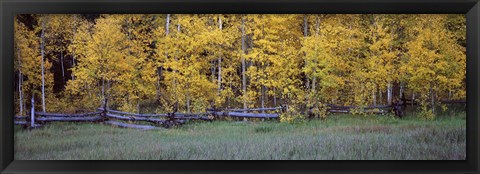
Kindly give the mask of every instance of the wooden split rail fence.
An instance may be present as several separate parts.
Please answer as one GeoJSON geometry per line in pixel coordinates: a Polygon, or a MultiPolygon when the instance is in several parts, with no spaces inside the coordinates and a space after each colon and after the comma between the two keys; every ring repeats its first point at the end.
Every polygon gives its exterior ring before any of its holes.
{"type": "Polygon", "coordinates": [[[15,121],[13,122],[17,125],[23,125],[27,128],[33,128],[40,127],[45,124],[51,122],[99,122],[120,127],[142,129],[156,129],[160,127],[168,128],[174,126],[179,126],[191,120],[211,121],[217,118],[229,117],[250,118],[278,118],[280,114],[258,113],[247,113],[253,111],[263,111],[280,110],[281,106],[277,108],[262,108],[240,109],[207,109],[207,113],[178,113],[156,114],[143,114],[126,112],[102,108],[98,108],[96,112],[77,114],[50,113],[38,112],[29,113],[32,117],[26,116],[15,116],[15,121]],[[125,123],[119,121],[138,122],[145,122],[150,123],[150,125],[125,123]]]}
{"type": "MultiPolygon", "coordinates": [[[[288,106],[280,106],[282,107],[264,108],[231,109],[208,108],[205,113],[190,113],[192,114],[182,113],[152,114],[146,114],[132,113],[102,108],[98,108],[96,112],[85,113],[81,114],[68,114],[54,113],[36,112],[32,109],[28,116],[14,116],[14,124],[19,125],[23,125],[27,128],[33,128],[40,127],[45,124],[51,122],[98,122],[106,124],[113,125],[120,127],[142,129],[146,130],[151,129],[157,129],[161,127],[167,128],[181,125],[191,120],[210,121],[226,117],[239,118],[255,118],[278,119],[281,113],[288,110],[288,106]],[[118,120],[138,123],[145,122],[150,123],[150,125],[134,124],[121,122],[118,120]]],[[[398,105],[370,106],[361,107],[355,106],[340,106],[327,104],[327,113],[351,113],[355,111],[374,114],[385,114],[394,111],[398,116],[398,105]]],[[[464,104],[467,102],[460,100],[456,101],[441,101],[442,103],[449,104],[464,104]]],[[[411,104],[408,99],[404,104],[411,104]]]]}

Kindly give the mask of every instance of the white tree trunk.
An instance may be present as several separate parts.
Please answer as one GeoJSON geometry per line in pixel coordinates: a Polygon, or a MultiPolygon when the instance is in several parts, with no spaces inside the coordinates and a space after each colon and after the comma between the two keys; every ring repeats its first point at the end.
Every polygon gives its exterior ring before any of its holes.
{"type": "Polygon", "coordinates": [[[376,92],[376,88],[375,87],[373,91],[372,91],[373,105],[376,106],[377,104],[376,92]]]}
{"type": "Polygon", "coordinates": [[[430,86],[431,102],[432,112],[433,113],[435,114],[435,92],[433,88],[433,83],[431,83],[430,86]]]}
{"type": "MultiPolygon", "coordinates": [[[[261,108],[265,108],[265,88],[263,84],[261,87],[261,108]]],[[[264,110],[262,110],[262,113],[264,113],[264,110]]]]}
{"type": "MultiPolygon", "coordinates": [[[[73,68],[75,65],[75,51],[73,48],[72,53],[72,63],[71,67],[73,68]]],[[[74,39],[76,35],[76,29],[77,31],[76,24],[73,30],[72,41],[72,43],[74,43],[74,39]]],[[[72,80],[76,79],[74,77],[73,71],[71,74],[71,80],[72,80]]],[[[76,15],[72,15],[74,16],[74,22],[77,23],[77,17],[76,15]]]]}
{"type": "MultiPolygon", "coordinates": [[[[320,25],[320,20],[317,14],[316,19],[316,30],[315,37],[319,38],[317,37],[319,37],[320,25]]],[[[316,92],[316,76],[313,76],[312,79],[312,84],[311,89],[313,94],[317,93],[316,92]]],[[[315,51],[317,51],[317,45],[315,45],[315,51]]],[[[314,71],[315,73],[315,69],[314,67],[314,71]]],[[[314,63],[316,63],[315,60],[314,63]]]]}
{"type": "Polygon", "coordinates": [[[41,60],[42,76],[42,108],[43,112],[46,112],[45,99],[45,70],[44,66],[45,56],[45,49],[44,51],[45,45],[44,41],[45,39],[44,31],[45,29],[45,21],[42,21],[41,39],[41,56],[42,62],[41,60]]]}
{"type": "Polygon", "coordinates": [[[63,84],[65,81],[65,75],[64,64],[64,60],[63,51],[61,51],[61,64],[62,72],[62,76],[63,84]]]}
{"type": "Polygon", "coordinates": [[[170,18],[170,14],[167,14],[166,21],[166,35],[170,34],[169,33],[170,18]]]}
{"type": "Polygon", "coordinates": [[[19,101],[19,105],[20,113],[18,114],[22,114],[23,112],[23,101],[22,84],[22,80],[23,76],[22,78],[21,65],[20,50],[19,48],[17,52],[18,62],[18,66],[19,70],[18,68],[19,73],[18,82],[19,101]]]}
{"type": "Polygon", "coordinates": [[[242,36],[241,40],[242,46],[242,89],[244,97],[243,102],[243,106],[245,110],[247,108],[246,97],[246,77],[245,70],[246,72],[245,58],[244,56],[246,48],[245,43],[245,24],[244,17],[242,17],[242,36]]]}
{"type": "Polygon", "coordinates": [[[412,96],[411,105],[413,108],[415,99],[415,94],[416,93],[412,92],[412,96]]]}
{"type": "Polygon", "coordinates": [[[105,103],[106,99],[105,94],[105,80],[102,76],[102,86],[101,93],[104,106],[105,108],[105,103]]]}
{"type": "Polygon", "coordinates": [[[29,126],[34,127],[34,122],[35,124],[34,117],[35,112],[34,105],[34,96],[32,92],[31,105],[31,116],[30,121],[31,119],[31,125],[29,126]]]}
{"type": "Polygon", "coordinates": [[[187,113],[190,113],[190,101],[189,92],[187,91],[186,97],[186,101],[187,113]]]}
{"type": "Polygon", "coordinates": [[[392,86],[391,82],[388,82],[387,87],[387,101],[388,105],[391,105],[392,103],[392,86]]]}
{"type": "MultiPolygon", "coordinates": [[[[72,68],[75,66],[75,56],[72,52],[72,66],[71,64],[72,68]]],[[[71,74],[71,79],[74,80],[75,80],[75,78],[73,72],[71,74]]]]}
{"type": "MultiPolygon", "coordinates": [[[[306,13],[304,16],[304,29],[303,27],[304,33],[303,31],[304,35],[305,40],[306,39],[308,35],[308,21],[306,13]]],[[[307,95],[306,93],[307,97],[307,102],[308,100],[308,90],[310,89],[310,85],[309,78],[310,78],[307,73],[306,76],[306,81],[305,85],[306,83],[307,95]]],[[[306,60],[306,56],[304,59],[305,68],[308,64],[308,61],[306,60]]]]}
{"type": "Polygon", "coordinates": [[[109,80],[107,80],[106,91],[105,90],[106,99],[107,103],[106,101],[106,108],[109,109],[108,103],[108,99],[110,99],[110,93],[111,85],[111,81],[109,80]]]}
{"type": "MultiPolygon", "coordinates": [[[[222,60],[221,56],[219,56],[218,61],[218,81],[217,79],[218,83],[218,95],[220,95],[221,89],[222,73],[222,68],[221,66],[222,60]]],[[[219,28],[221,32],[222,30],[222,24],[221,15],[219,15],[219,28]]]]}

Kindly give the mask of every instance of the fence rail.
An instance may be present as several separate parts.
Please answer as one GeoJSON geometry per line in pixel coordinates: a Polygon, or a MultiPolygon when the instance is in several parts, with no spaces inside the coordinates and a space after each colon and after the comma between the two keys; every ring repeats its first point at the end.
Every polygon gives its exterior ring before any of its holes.
{"type": "Polygon", "coordinates": [[[39,112],[35,112],[36,115],[46,117],[83,117],[97,115],[104,113],[100,111],[97,112],[94,112],[78,114],[72,114],[56,113],[51,113],[39,112]]]}
{"type": "Polygon", "coordinates": [[[268,111],[281,110],[284,108],[282,107],[275,107],[271,108],[254,108],[240,109],[236,109],[222,108],[224,109],[220,108],[208,108],[207,111],[225,111],[238,112],[255,111],[268,111]]]}
{"type": "Polygon", "coordinates": [[[114,114],[106,113],[106,115],[108,118],[112,118],[121,120],[130,121],[144,121],[158,124],[162,124],[168,120],[164,119],[159,119],[149,118],[133,116],[123,116],[114,114]]]}
{"type": "Polygon", "coordinates": [[[54,121],[63,122],[95,122],[103,120],[103,117],[99,116],[91,116],[79,117],[59,116],[50,116],[48,117],[40,117],[35,119],[36,121],[43,122],[50,122],[54,121]]]}
{"type": "MultiPolygon", "coordinates": [[[[107,109],[107,113],[108,112],[115,114],[119,114],[132,116],[139,117],[166,117],[169,115],[167,114],[140,114],[127,112],[119,111],[115,110],[107,109]]],[[[97,110],[102,111],[103,113],[104,109],[102,108],[98,108],[97,110]]]]}
{"type": "Polygon", "coordinates": [[[252,113],[234,112],[210,112],[214,115],[226,117],[234,117],[251,118],[278,118],[279,116],[279,114],[272,114],[256,113],[252,113]]]}

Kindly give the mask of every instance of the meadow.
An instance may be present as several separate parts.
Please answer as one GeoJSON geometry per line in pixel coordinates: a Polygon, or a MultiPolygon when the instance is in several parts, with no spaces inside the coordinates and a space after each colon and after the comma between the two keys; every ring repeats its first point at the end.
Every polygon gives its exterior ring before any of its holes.
{"type": "Polygon", "coordinates": [[[466,159],[466,127],[465,112],[450,112],[431,121],[424,120],[412,115],[399,119],[389,115],[355,115],[345,114],[331,115],[325,120],[318,119],[292,124],[275,121],[221,121],[189,123],[183,126],[169,129],[150,130],[146,131],[120,128],[100,124],[88,123],[53,123],[39,129],[25,130],[19,127],[15,128],[15,160],[22,160],[461,160],[466,159]]]}

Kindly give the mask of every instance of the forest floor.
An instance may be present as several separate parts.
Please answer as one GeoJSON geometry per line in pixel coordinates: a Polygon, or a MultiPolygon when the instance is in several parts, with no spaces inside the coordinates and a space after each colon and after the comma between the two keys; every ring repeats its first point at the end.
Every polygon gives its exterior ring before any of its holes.
{"type": "Polygon", "coordinates": [[[425,121],[411,115],[401,119],[388,115],[372,115],[368,116],[343,114],[331,115],[325,120],[317,119],[294,124],[282,123],[275,121],[254,122],[222,121],[190,123],[176,128],[145,131],[112,127],[108,125],[88,123],[53,123],[41,128],[33,130],[25,130],[19,127],[15,127],[15,160],[69,160],[73,159],[90,160],[206,160],[214,159],[219,160],[294,160],[298,159],[303,160],[399,160],[403,159],[412,160],[466,160],[466,112],[449,112],[431,121],[425,121]]]}

